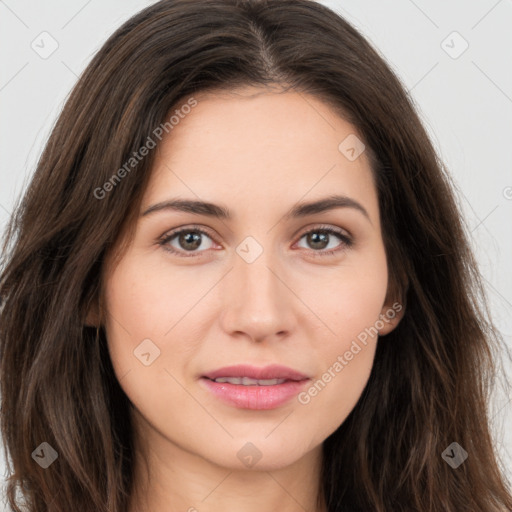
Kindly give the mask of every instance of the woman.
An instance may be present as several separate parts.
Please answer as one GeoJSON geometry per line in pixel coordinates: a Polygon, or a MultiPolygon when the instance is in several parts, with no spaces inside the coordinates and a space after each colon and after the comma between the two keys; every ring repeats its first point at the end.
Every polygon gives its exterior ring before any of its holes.
{"type": "Polygon", "coordinates": [[[2,435],[12,461],[7,498],[15,511],[18,491],[31,511],[261,511],[504,511],[512,508],[512,498],[493,448],[486,409],[498,335],[480,307],[481,281],[447,177],[404,89],[381,57],[353,27],[326,7],[307,0],[191,2],[162,0],[127,21],[102,47],[76,85],[50,137],[31,184],[9,227],[1,281],[1,355],[2,435]]]}

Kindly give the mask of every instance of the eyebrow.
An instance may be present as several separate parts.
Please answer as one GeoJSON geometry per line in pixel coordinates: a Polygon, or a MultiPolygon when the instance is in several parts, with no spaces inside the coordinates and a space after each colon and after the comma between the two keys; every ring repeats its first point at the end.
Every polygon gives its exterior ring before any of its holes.
{"type": "MultiPolygon", "coordinates": [[[[176,198],[157,203],[146,209],[141,215],[141,217],[154,213],[168,210],[185,212],[197,215],[202,215],[222,219],[229,220],[233,218],[232,214],[226,207],[208,202],[186,199],[178,199],[176,198]]],[[[360,212],[371,222],[368,212],[359,202],[347,196],[341,195],[332,195],[316,201],[304,203],[300,203],[291,208],[284,216],[285,219],[300,218],[332,210],[338,208],[350,208],[360,212]]]]}

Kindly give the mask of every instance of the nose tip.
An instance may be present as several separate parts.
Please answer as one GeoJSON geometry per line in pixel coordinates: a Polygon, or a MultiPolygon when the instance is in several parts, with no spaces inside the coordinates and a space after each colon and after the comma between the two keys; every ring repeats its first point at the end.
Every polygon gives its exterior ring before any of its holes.
{"type": "Polygon", "coordinates": [[[231,276],[227,276],[226,283],[227,288],[224,299],[221,317],[224,331],[239,336],[243,333],[253,340],[259,342],[269,338],[282,338],[291,330],[292,320],[291,300],[294,296],[284,284],[284,281],[272,267],[270,254],[263,252],[264,256],[261,255],[250,264],[242,258],[236,263],[231,276]]]}

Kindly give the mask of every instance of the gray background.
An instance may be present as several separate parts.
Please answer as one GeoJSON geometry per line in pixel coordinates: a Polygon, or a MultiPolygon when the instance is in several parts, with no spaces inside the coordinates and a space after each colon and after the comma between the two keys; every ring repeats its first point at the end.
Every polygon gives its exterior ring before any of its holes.
{"type": "MultiPolygon", "coordinates": [[[[451,1],[401,0],[392,1],[365,0],[321,1],[337,11],[360,30],[378,49],[411,93],[441,158],[445,162],[457,185],[457,195],[464,212],[474,249],[484,275],[494,320],[509,347],[512,346],[512,150],[512,0],[451,1]]],[[[70,1],[0,0],[0,181],[0,229],[4,228],[17,196],[25,187],[40,153],[66,97],[87,64],[109,35],[129,17],[153,2],[138,0],[76,0],[70,1]]],[[[512,474],[512,391],[506,387],[504,376],[511,373],[510,364],[505,357],[505,366],[500,372],[491,410],[497,452],[503,460],[509,479],[512,474]]],[[[4,454],[0,452],[0,469],[4,470],[4,454]]]]}

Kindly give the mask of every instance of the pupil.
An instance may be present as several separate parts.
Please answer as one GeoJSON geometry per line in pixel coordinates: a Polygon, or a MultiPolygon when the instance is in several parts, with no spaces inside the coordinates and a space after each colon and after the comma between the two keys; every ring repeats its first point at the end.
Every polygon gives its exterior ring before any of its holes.
{"type": "Polygon", "coordinates": [[[328,234],[325,232],[318,231],[320,232],[310,233],[308,236],[309,238],[309,242],[313,244],[314,247],[316,243],[320,243],[321,247],[315,247],[318,248],[323,249],[328,243],[328,239],[327,241],[328,234]]]}
{"type": "Polygon", "coordinates": [[[201,243],[200,238],[200,234],[196,232],[190,232],[188,233],[180,236],[180,244],[185,247],[186,249],[188,244],[189,244],[193,245],[187,249],[197,249],[200,245],[201,243]]]}

